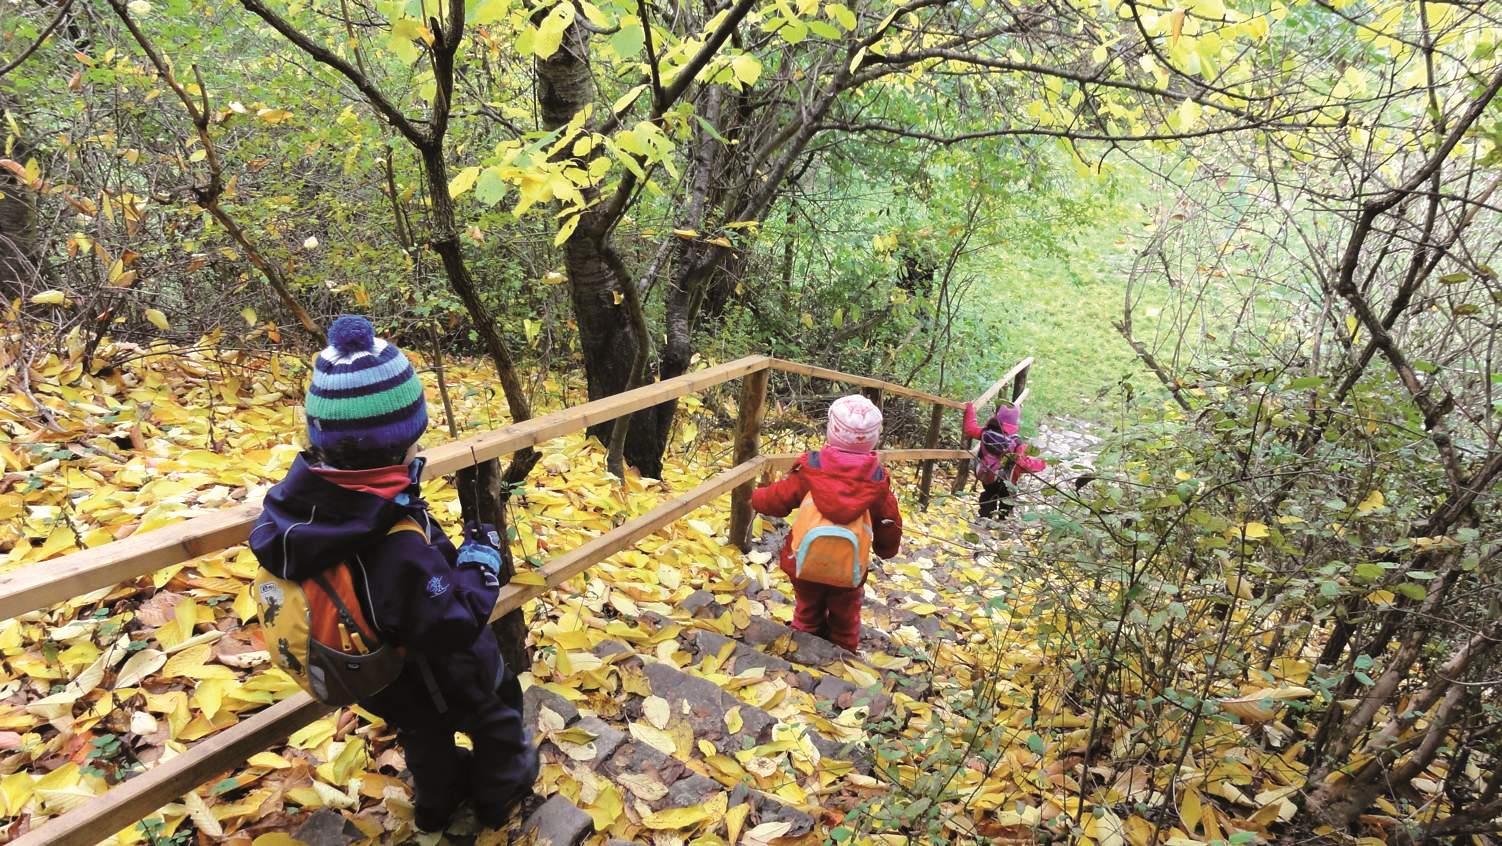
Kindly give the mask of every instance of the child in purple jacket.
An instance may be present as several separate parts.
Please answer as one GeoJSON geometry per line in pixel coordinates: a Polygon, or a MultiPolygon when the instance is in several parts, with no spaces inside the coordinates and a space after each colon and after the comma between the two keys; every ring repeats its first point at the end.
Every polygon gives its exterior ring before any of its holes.
{"type": "Polygon", "coordinates": [[[1038,473],[1047,467],[1044,461],[1026,454],[1027,444],[1018,436],[1021,408],[1003,401],[983,428],[978,422],[973,403],[967,403],[964,410],[963,436],[981,441],[981,449],[988,448],[987,432],[999,433],[1001,437],[990,438],[998,443],[1005,453],[1003,466],[1007,471],[993,481],[981,480],[981,493],[979,501],[980,518],[987,519],[996,513],[999,519],[1005,520],[1013,509],[1017,482],[1023,472],[1038,473]]]}
{"type": "Polygon", "coordinates": [[[345,316],[329,327],[330,346],[318,355],[306,403],[310,449],[298,456],[286,477],[266,494],[263,513],[250,534],[250,545],[263,567],[282,578],[301,580],[348,560],[370,624],[406,652],[402,677],[358,705],[394,727],[415,786],[415,827],[428,832],[444,830],[461,803],[471,798],[481,824],[495,829],[504,825],[516,805],[531,794],[538,771],[538,754],[522,726],[520,684],[504,665],[488,621],[499,592],[500,543],[488,527],[477,527],[457,550],[429,514],[418,488],[424,461],[415,454],[428,420],[422,385],[402,351],[377,337],[365,318],[345,316]],[[412,518],[424,531],[387,533],[402,518],[412,518]],[[471,737],[473,755],[455,745],[455,730],[471,737]]]}

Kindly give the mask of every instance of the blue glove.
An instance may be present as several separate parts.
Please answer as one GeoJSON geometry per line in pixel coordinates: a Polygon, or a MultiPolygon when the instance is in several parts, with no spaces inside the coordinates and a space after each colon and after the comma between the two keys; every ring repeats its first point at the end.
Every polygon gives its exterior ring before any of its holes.
{"type": "Polygon", "coordinates": [[[483,544],[497,550],[501,548],[501,542],[500,537],[496,529],[492,524],[470,521],[465,524],[465,539],[483,544]]]}
{"type": "Polygon", "coordinates": [[[498,575],[502,565],[502,556],[497,549],[481,541],[471,539],[465,541],[459,549],[457,563],[461,566],[468,564],[480,564],[490,575],[498,575]]]}

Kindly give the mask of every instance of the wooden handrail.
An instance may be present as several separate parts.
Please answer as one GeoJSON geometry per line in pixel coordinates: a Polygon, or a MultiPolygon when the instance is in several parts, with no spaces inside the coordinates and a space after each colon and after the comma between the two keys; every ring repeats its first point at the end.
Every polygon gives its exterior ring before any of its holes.
{"type": "Polygon", "coordinates": [[[425,451],[427,462],[425,478],[447,475],[476,463],[512,453],[634,412],[705,390],[772,366],[775,360],[767,356],[750,356],[570,408],[564,409],[496,430],[472,436],[425,451]]]}
{"type": "MultiPolygon", "coordinates": [[[[978,411],[983,408],[995,397],[1002,387],[1015,380],[1020,374],[1024,374],[1030,367],[1034,361],[1034,357],[1027,357],[1018,363],[995,382],[984,392],[972,402],[978,411]]],[[[1025,393],[1022,384],[1014,384],[1013,402],[1020,405],[1025,393]]]]}
{"type": "MultiPolygon", "coordinates": [[[[259,498],[238,505],[58,559],[39,562],[0,576],[0,620],[8,619],[180,563],[244,541],[261,510],[259,498]]],[[[425,479],[451,474],[462,468],[551,440],[563,435],[769,368],[857,384],[879,386],[890,392],[952,407],[963,407],[955,401],[860,376],[759,356],[750,356],[630,391],[438,446],[426,452],[425,479]]]]}
{"type": "Polygon", "coordinates": [[[933,404],[963,409],[964,403],[869,377],[859,376],[825,368],[774,358],[769,366],[781,371],[868,387],[879,388],[888,393],[925,401],[933,404]]]}
{"type": "MultiPolygon", "coordinates": [[[[178,756],[135,777],[13,841],[11,846],[91,846],[229,769],[255,752],[263,750],[333,710],[300,692],[211,736],[178,756]]],[[[503,588],[490,618],[495,620],[552,589],[717,498],[766,469],[780,470],[792,466],[798,455],[760,456],[724,471],[687,492],[551,560],[542,568],[546,585],[509,585],[503,588]]],[[[883,461],[902,461],[968,458],[968,453],[954,450],[920,449],[882,451],[883,461]]]]}
{"type": "Polygon", "coordinates": [[[91,846],[97,844],[203,784],[215,774],[222,773],[333,710],[300,692],[192,746],[184,753],[141,773],[10,842],[9,846],[91,846]]]}

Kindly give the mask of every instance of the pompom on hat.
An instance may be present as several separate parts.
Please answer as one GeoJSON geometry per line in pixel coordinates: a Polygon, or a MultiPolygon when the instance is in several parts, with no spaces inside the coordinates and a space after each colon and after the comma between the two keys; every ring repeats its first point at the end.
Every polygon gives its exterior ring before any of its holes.
{"type": "Polygon", "coordinates": [[[1021,415],[1020,407],[1003,402],[997,409],[993,418],[1006,434],[1017,434],[1021,415]]]}
{"type": "Polygon", "coordinates": [[[360,452],[403,452],[416,443],[428,426],[428,415],[422,384],[405,355],[395,345],[376,337],[371,323],[361,316],[342,316],[331,325],[328,332],[329,345],[316,358],[305,405],[309,442],[316,449],[352,448],[360,452]]]}
{"type": "Polygon", "coordinates": [[[827,439],[830,446],[847,452],[864,453],[873,451],[879,438],[883,419],[881,411],[863,396],[852,395],[839,398],[831,404],[828,415],[827,439]]]}

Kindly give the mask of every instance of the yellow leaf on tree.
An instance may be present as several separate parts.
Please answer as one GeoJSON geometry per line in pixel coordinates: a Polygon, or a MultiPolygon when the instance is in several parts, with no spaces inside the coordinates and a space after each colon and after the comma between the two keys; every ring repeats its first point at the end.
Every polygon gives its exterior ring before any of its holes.
{"type": "Polygon", "coordinates": [[[1268,529],[1265,524],[1258,522],[1249,522],[1244,525],[1243,533],[1246,538],[1260,539],[1268,537],[1268,529]]]}
{"type": "Polygon", "coordinates": [[[1357,506],[1357,511],[1363,513],[1371,511],[1385,506],[1385,497],[1380,490],[1372,490],[1357,506]]]}

